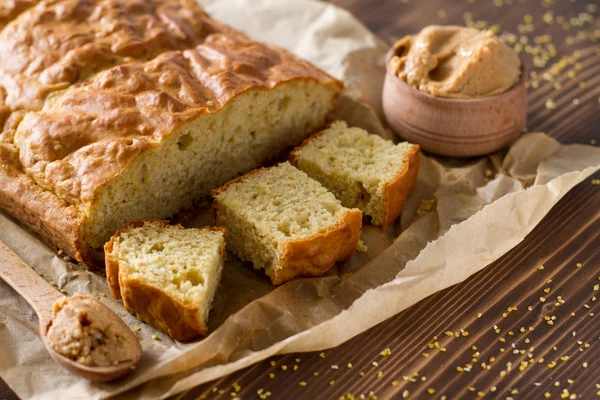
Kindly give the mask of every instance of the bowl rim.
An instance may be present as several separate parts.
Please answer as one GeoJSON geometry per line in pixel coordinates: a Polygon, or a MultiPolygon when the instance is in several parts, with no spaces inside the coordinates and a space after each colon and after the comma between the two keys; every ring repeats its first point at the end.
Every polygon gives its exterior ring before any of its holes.
{"type": "Polygon", "coordinates": [[[392,57],[396,55],[394,46],[392,46],[386,55],[386,62],[385,66],[386,70],[386,75],[388,75],[395,79],[399,84],[407,88],[413,95],[422,97],[426,99],[436,101],[448,103],[463,103],[465,104],[479,102],[487,102],[496,100],[500,100],[504,97],[509,97],[514,92],[522,87],[523,87],[528,75],[528,69],[521,55],[517,54],[520,61],[521,74],[519,80],[510,88],[506,91],[495,95],[483,97],[467,99],[445,97],[435,96],[414,87],[390,71],[389,67],[389,63],[392,57]]]}

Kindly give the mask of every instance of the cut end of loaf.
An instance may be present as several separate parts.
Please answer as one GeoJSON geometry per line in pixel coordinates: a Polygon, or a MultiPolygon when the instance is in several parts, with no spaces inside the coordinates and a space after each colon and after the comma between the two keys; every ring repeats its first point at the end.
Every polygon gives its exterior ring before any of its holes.
{"type": "Polygon", "coordinates": [[[122,224],[135,218],[169,218],[181,210],[191,208],[197,200],[208,197],[211,190],[238,176],[260,166],[266,160],[297,144],[324,125],[327,114],[333,110],[339,91],[338,85],[325,85],[313,79],[300,79],[283,83],[270,90],[252,89],[241,94],[216,113],[203,116],[184,124],[159,146],[143,153],[121,174],[99,190],[93,203],[84,205],[81,212],[86,216],[82,228],[82,234],[90,248],[100,248],[122,224]]]}
{"type": "Polygon", "coordinates": [[[297,276],[319,276],[328,271],[335,262],[351,257],[356,251],[362,220],[362,213],[358,210],[347,209],[324,187],[287,162],[274,167],[258,169],[230,182],[213,192],[215,221],[216,225],[226,227],[228,231],[228,248],[241,259],[252,262],[256,268],[264,269],[273,284],[280,284],[297,276]]]}
{"type": "Polygon", "coordinates": [[[135,314],[141,320],[179,340],[186,340],[206,333],[206,325],[210,308],[220,279],[225,256],[225,230],[221,228],[185,229],[179,225],[170,225],[165,221],[139,220],[128,224],[119,230],[106,246],[107,277],[113,296],[122,298],[126,309],[135,314]]]}
{"type": "Polygon", "coordinates": [[[371,222],[384,228],[393,222],[400,214],[406,199],[414,187],[419,166],[419,146],[404,142],[396,145],[392,142],[358,128],[351,128],[343,121],[336,121],[329,128],[310,137],[292,152],[292,163],[332,191],[345,207],[357,207],[371,218],[371,222]]]}

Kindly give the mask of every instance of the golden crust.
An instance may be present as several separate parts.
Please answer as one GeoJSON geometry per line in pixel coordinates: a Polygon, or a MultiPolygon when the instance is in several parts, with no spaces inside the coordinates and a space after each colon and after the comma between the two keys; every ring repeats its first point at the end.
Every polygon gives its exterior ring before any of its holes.
{"type": "Polygon", "coordinates": [[[15,19],[20,14],[26,10],[36,5],[40,0],[14,0],[10,1],[3,1],[0,5],[0,31],[9,23],[15,19]]]}
{"type": "MultiPolygon", "coordinates": [[[[147,224],[152,224],[158,227],[167,227],[172,225],[168,221],[164,220],[136,219],[121,226],[111,238],[104,246],[106,273],[106,278],[112,296],[117,299],[122,299],[119,282],[119,264],[117,258],[112,253],[115,240],[123,233],[128,230],[141,227],[147,224]]],[[[182,229],[185,227],[177,224],[172,226],[182,229]]]]}
{"type": "MultiPolygon", "coordinates": [[[[279,285],[292,279],[297,276],[312,277],[320,276],[327,272],[337,261],[342,261],[350,258],[355,254],[360,236],[360,232],[362,225],[362,212],[357,209],[348,209],[339,223],[325,231],[299,240],[288,241],[280,261],[280,265],[275,270],[275,274],[270,277],[273,285],[279,285]]],[[[217,223],[217,217],[219,206],[217,196],[225,191],[232,185],[243,182],[252,176],[268,170],[270,168],[260,167],[232,180],[211,192],[214,199],[212,206],[213,220],[213,225],[217,223]]]]}
{"type": "Polygon", "coordinates": [[[210,18],[194,0],[49,0],[43,2],[16,0],[15,5],[5,9],[0,4],[0,122],[6,126],[0,134],[0,142],[13,149],[17,156],[3,161],[4,179],[15,179],[19,182],[0,186],[0,206],[75,259],[91,265],[97,254],[86,243],[80,232],[86,206],[92,205],[100,188],[118,176],[143,152],[161,145],[175,130],[188,121],[217,112],[235,97],[250,90],[270,90],[281,84],[298,80],[315,81],[340,93],[342,84],[317,68],[284,50],[256,42],[244,35],[210,18]],[[49,197],[53,198],[50,209],[42,207],[49,197]],[[36,218],[47,219],[42,225],[36,218]],[[57,48],[50,43],[62,43],[57,48]]]}
{"type": "Polygon", "coordinates": [[[288,242],[279,266],[271,280],[274,285],[279,285],[298,276],[311,277],[321,276],[325,273],[338,261],[342,261],[351,258],[356,252],[362,224],[362,211],[355,209],[349,209],[344,215],[340,223],[326,231],[301,240],[296,240],[288,242]]]}
{"type": "Polygon", "coordinates": [[[144,284],[138,280],[125,277],[121,277],[122,293],[123,304],[128,311],[136,315],[138,319],[163,332],[175,339],[184,341],[206,335],[207,327],[203,322],[199,313],[197,307],[187,305],[177,301],[161,290],[155,287],[144,284]]]}
{"type": "MultiPolygon", "coordinates": [[[[411,144],[410,150],[406,155],[406,161],[403,168],[393,179],[389,181],[384,189],[384,195],[383,216],[382,229],[386,229],[388,225],[392,224],[401,214],[405,202],[408,197],[413,192],[420,164],[420,145],[411,144]]],[[[326,133],[326,131],[340,121],[332,121],[327,127],[305,139],[302,143],[291,151],[290,156],[290,162],[297,167],[296,153],[299,152],[313,140],[326,133]]]]}
{"type": "Polygon", "coordinates": [[[68,254],[76,257],[80,260],[88,260],[87,255],[81,251],[78,234],[80,222],[75,207],[67,204],[52,193],[42,189],[29,177],[17,169],[13,161],[17,154],[10,146],[0,142],[0,207],[18,220],[25,224],[32,230],[38,233],[51,244],[60,248],[68,254]]]}
{"type": "Polygon", "coordinates": [[[406,155],[404,167],[396,176],[396,177],[389,182],[384,189],[384,208],[382,229],[386,229],[387,226],[395,221],[401,215],[405,201],[412,192],[415,186],[420,164],[420,147],[417,145],[411,145],[410,150],[406,155]]]}
{"type": "Polygon", "coordinates": [[[96,1],[80,0],[49,0],[32,7],[37,2],[18,0],[12,7],[0,6],[0,26],[4,20],[6,26],[0,32],[0,86],[5,90],[4,103],[13,109],[40,110],[45,100],[52,92],[64,89],[74,83],[88,78],[99,71],[135,60],[149,60],[166,51],[188,49],[202,43],[206,37],[215,32],[235,32],[231,28],[211,19],[194,0],[100,0],[96,1]]]}
{"type": "MultiPolygon", "coordinates": [[[[107,281],[113,298],[123,299],[123,304],[127,311],[133,313],[140,321],[144,322],[178,340],[187,340],[206,335],[207,329],[200,315],[196,306],[185,304],[175,299],[159,288],[145,284],[138,279],[135,279],[120,273],[118,259],[112,254],[115,240],[125,231],[150,224],[160,227],[173,227],[184,229],[182,225],[171,225],[168,221],[160,220],[138,219],[122,226],[105,246],[106,268],[107,281]]],[[[226,235],[226,229],[217,227],[210,227],[209,229],[219,231],[226,235]]]]}

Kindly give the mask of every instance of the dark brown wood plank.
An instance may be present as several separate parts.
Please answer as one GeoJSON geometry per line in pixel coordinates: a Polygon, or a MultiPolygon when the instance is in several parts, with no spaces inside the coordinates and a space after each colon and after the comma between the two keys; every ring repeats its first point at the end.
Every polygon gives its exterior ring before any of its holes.
{"type": "Polygon", "coordinates": [[[18,398],[12,391],[5,382],[1,379],[0,380],[0,399],[5,400],[13,400],[18,398]]]}
{"type": "MultiPolygon", "coordinates": [[[[268,360],[229,376],[199,387],[176,398],[195,399],[200,397],[230,399],[236,382],[241,388],[236,397],[256,400],[258,390],[271,391],[271,399],[337,398],[350,392],[357,398],[372,391],[380,398],[399,398],[406,389],[410,392],[409,398],[477,398],[480,391],[488,398],[538,399],[548,391],[553,399],[560,398],[564,388],[584,399],[596,397],[600,383],[599,301],[592,301],[595,285],[600,283],[600,186],[590,185],[591,178],[571,191],[521,244],[489,267],[462,283],[427,298],[409,309],[336,348],[326,351],[324,359],[317,353],[287,355],[268,360]],[[530,346],[535,363],[521,370],[519,362],[527,360],[530,346]],[[428,347],[435,335],[444,351],[428,347]],[[473,364],[471,371],[457,372],[457,366],[465,367],[468,362],[473,364]],[[392,355],[384,357],[379,353],[389,346],[392,355]],[[415,383],[403,379],[419,372],[415,383]],[[542,317],[556,315],[551,326],[542,317]],[[459,332],[459,338],[446,336],[446,331],[459,332]],[[564,304],[554,307],[558,295],[564,299],[564,304]],[[472,354],[480,352],[476,363],[472,363],[472,354]],[[482,361],[491,366],[489,370],[481,368],[482,361]],[[500,375],[511,361],[512,369],[500,375]],[[434,396],[426,392],[430,387],[435,390],[434,396]],[[460,335],[460,329],[467,331],[469,336],[460,335]],[[524,355],[513,351],[527,349],[524,355]],[[495,334],[494,325],[498,326],[500,333],[495,334]],[[556,360],[556,368],[547,366],[556,360]]],[[[600,141],[597,127],[600,122],[600,35],[592,41],[600,25],[597,11],[593,23],[567,29],[556,22],[551,26],[541,22],[542,16],[551,9],[555,18],[563,15],[567,21],[587,11],[588,2],[557,1],[549,8],[544,6],[545,0],[504,0],[499,8],[493,0],[460,1],[456,0],[333,0],[337,4],[347,8],[388,43],[430,24],[465,24],[465,12],[471,13],[473,20],[499,24],[503,30],[517,32],[526,14],[533,15],[535,30],[525,35],[531,40],[536,36],[551,34],[559,58],[580,49],[580,70],[570,64],[554,82],[539,81],[538,87],[529,89],[529,130],[546,132],[565,143],[588,143],[592,140],[600,141]],[[555,110],[545,107],[549,98],[557,104],[555,110]],[[574,80],[567,74],[572,68],[575,74],[574,80]],[[577,39],[580,30],[586,38],[577,39]],[[555,82],[562,84],[557,91],[555,82]]],[[[0,400],[16,398],[0,379],[0,400]]],[[[531,56],[523,55],[530,66],[531,56]]]]}

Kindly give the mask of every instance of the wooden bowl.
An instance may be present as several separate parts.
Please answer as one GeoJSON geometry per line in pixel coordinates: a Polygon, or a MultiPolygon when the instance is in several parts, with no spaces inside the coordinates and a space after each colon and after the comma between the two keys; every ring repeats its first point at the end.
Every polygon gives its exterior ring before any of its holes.
{"type": "MultiPolygon", "coordinates": [[[[470,157],[488,154],[509,146],[525,128],[527,114],[525,85],[526,71],[521,61],[522,71],[520,81],[506,92],[495,96],[473,99],[458,99],[437,97],[416,89],[391,72],[388,67],[383,88],[383,110],[389,124],[396,134],[405,140],[420,145],[422,149],[440,155],[459,157],[470,157]]],[[[388,65],[393,53],[393,48],[387,56],[388,65]]]]}

